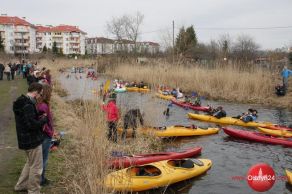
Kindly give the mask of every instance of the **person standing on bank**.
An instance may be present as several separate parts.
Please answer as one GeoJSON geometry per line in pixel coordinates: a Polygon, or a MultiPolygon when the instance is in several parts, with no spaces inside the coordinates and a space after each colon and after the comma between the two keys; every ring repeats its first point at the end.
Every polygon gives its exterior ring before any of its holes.
{"type": "Polygon", "coordinates": [[[283,85],[286,91],[288,88],[288,78],[291,74],[292,76],[292,71],[287,68],[287,66],[284,66],[283,71],[282,69],[281,75],[283,79],[283,85]]]}
{"type": "Polygon", "coordinates": [[[136,137],[137,121],[137,117],[139,120],[141,125],[144,125],[144,121],[142,115],[140,111],[140,109],[131,109],[125,114],[124,119],[124,126],[122,134],[122,139],[125,140],[127,134],[127,130],[129,127],[133,129],[132,136],[132,138],[134,138],[136,137]]]}
{"type": "Polygon", "coordinates": [[[107,113],[108,133],[108,140],[110,140],[116,143],[117,141],[117,123],[119,119],[119,110],[116,104],[116,94],[114,93],[109,96],[109,97],[107,105],[102,105],[102,109],[107,113]]]}
{"type": "Polygon", "coordinates": [[[13,109],[15,117],[16,124],[16,128],[18,144],[19,149],[24,150],[26,155],[27,159],[26,163],[22,171],[18,181],[14,188],[16,191],[20,191],[27,190],[29,194],[39,194],[41,189],[40,184],[41,176],[43,168],[42,146],[43,138],[43,127],[48,121],[47,114],[39,115],[36,108],[36,100],[41,97],[43,90],[43,86],[38,83],[32,83],[28,88],[28,93],[17,98],[13,105],[13,109]]]}
{"type": "Polygon", "coordinates": [[[4,66],[1,62],[0,65],[0,80],[3,80],[3,75],[5,67],[4,66]]]}
{"type": "Polygon", "coordinates": [[[5,69],[4,70],[5,75],[6,73],[7,79],[9,82],[10,80],[11,69],[9,65],[6,65],[5,69]]]}
{"type": "Polygon", "coordinates": [[[46,84],[43,84],[43,92],[42,97],[38,100],[37,109],[40,115],[41,114],[46,114],[48,119],[48,122],[44,125],[43,130],[44,136],[44,140],[42,144],[43,162],[43,170],[41,178],[41,184],[42,186],[47,185],[49,184],[49,180],[45,178],[45,172],[47,164],[49,152],[53,135],[54,134],[52,114],[50,110],[50,102],[52,89],[50,85],[46,84]]]}

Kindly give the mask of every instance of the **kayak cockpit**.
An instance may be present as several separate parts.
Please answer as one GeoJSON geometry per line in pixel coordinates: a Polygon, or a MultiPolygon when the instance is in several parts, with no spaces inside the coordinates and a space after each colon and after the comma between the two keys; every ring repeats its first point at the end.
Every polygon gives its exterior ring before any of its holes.
{"type": "Polygon", "coordinates": [[[136,166],[132,167],[127,170],[130,175],[133,176],[157,176],[161,175],[162,171],[161,173],[160,169],[152,165],[147,165],[143,166],[136,166]]]}

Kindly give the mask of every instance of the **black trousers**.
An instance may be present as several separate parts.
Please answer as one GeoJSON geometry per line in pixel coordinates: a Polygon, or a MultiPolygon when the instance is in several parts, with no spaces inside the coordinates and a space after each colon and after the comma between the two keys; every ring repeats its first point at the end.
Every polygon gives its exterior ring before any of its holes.
{"type": "Polygon", "coordinates": [[[5,75],[6,73],[7,79],[9,82],[10,80],[10,72],[6,72],[5,75]]]}
{"type": "Polygon", "coordinates": [[[3,71],[0,71],[0,80],[3,80],[3,71]]]}
{"type": "Polygon", "coordinates": [[[122,134],[122,139],[125,139],[127,135],[127,130],[129,127],[132,128],[133,132],[132,133],[132,138],[135,138],[136,136],[137,123],[136,120],[131,120],[125,119],[124,122],[124,126],[122,134]]]}
{"type": "Polygon", "coordinates": [[[111,121],[109,122],[108,123],[108,132],[107,137],[108,135],[108,140],[112,141],[116,143],[117,141],[117,123],[112,121],[111,121]]]}
{"type": "Polygon", "coordinates": [[[11,71],[11,79],[14,80],[15,71],[11,71]]]}

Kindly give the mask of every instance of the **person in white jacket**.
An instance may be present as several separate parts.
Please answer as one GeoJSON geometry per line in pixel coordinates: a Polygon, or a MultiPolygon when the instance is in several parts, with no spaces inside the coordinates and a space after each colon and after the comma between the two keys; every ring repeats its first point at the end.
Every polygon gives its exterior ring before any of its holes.
{"type": "Polygon", "coordinates": [[[8,82],[9,81],[10,81],[11,67],[10,69],[9,65],[6,65],[4,71],[5,75],[6,74],[8,82]]]}

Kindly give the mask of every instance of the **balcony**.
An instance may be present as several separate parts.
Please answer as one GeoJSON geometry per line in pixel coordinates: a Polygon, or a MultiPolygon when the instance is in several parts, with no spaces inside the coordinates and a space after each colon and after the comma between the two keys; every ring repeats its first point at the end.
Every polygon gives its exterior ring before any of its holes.
{"type": "Polygon", "coordinates": [[[63,37],[63,35],[61,34],[53,34],[52,37],[63,37]]]}
{"type": "Polygon", "coordinates": [[[19,42],[15,42],[14,45],[17,46],[22,46],[20,47],[24,46],[28,46],[31,45],[27,42],[23,43],[19,42]]]}
{"type": "Polygon", "coordinates": [[[78,37],[79,39],[80,35],[79,33],[73,33],[75,34],[70,34],[70,38],[71,37],[77,38],[78,37]]]}
{"type": "Polygon", "coordinates": [[[14,39],[29,39],[30,38],[29,35],[25,34],[26,35],[16,34],[14,35],[14,39]]]}
{"type": "Polygon", "coordinates": [[[30,52],[27,50],[15,50],[15,53],[19,53],[17,54],[23,53],[28,54],[30,52]]]}

